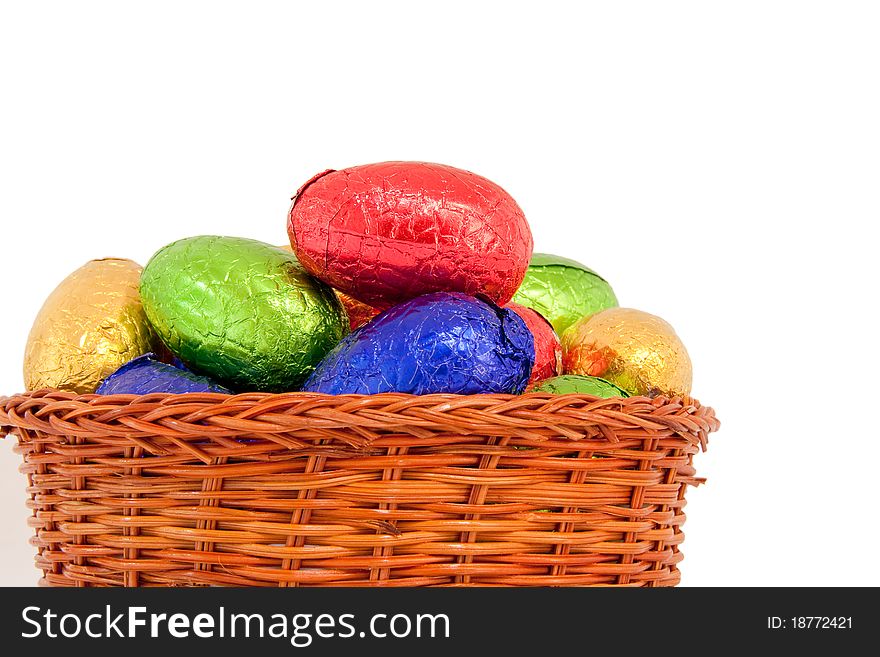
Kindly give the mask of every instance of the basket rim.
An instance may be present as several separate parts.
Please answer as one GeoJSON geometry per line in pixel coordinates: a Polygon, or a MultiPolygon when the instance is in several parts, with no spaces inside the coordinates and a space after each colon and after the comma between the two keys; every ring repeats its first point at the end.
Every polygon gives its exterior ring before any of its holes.
{"type": "MultiPolygon", "coordinates": [[[[344,442],[366,445],[379,434],[401,433],[416,436],[440,432],[461,432],[465,435],[506,436],[542,431],[559,439],[582,440],[593,427],[593,438],[617,443],[616,432],[637,429],[680,436],[705,450],[708,435],[721,427],[713,409],[690,397],[659,397],[600,398],[592,395],[537,392],[521,394],[480,394],[476,395],[384,393],[373,395],[331,395],[310,392],[225,394],[207,393],[128,395],[78,394],[49,388],[0,398],[0,436],[34,430],[48,436],[81,438],[110,437],[133,439],[170,436],[173,440],[227,440],[242,434],[284,442],[284,436],[293,437],[302,434],[349,432],[344,442]]],[[[288,448],[302,447],[302,440],[288,441],[288,448]]]]}

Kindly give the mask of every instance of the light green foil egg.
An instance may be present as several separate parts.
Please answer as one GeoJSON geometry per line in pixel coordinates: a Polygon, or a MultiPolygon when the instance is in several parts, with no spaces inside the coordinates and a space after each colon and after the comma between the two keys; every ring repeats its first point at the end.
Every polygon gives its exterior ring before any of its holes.
{"type": "Polygon", "coordinates": [[[562,375],[544,380],[532,388],[529,392],[545,392],[555,394],[585,394],[592,395],[602,398],[621,397],[625,398],[631,396],[627,392],[612,383],[597,377],[578,375],[562,375]]]}
{"type": "Polygon", "coordinates": [[[140,289],[147,318],[168,348],[193,370],[211,377],[237,391],[289,391],[297,389],[327,352],[348,332],[348,321],[344,309],[331,288],[305,272],[292,254],[274,246],[246,238],[200,236],[174,242],[157,252],[143,270],[140,289]]]}
{"type": "Polygon", "coordinates": [[[569,326],[582,317],[591,315],[604,309],[618,306],[618,301],[610,285],[591,269],[573,260],[549,254],[533,254],[524,281],[514,296],[513,301],[537,311],[549,321],[560,336],[569,326]]]}

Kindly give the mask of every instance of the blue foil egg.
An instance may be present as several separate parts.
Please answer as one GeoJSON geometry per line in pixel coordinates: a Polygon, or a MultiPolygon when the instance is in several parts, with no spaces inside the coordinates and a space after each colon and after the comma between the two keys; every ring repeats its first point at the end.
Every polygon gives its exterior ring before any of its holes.
{"type": "Polygon", "coordinates": [[[462,293],[440,292],[420,296],[390,308],[344,338],[319,364],[301,390],[331,394],[374,394],[388,392],[419,394],[443,393],[466,394],[493,393],[522,393],[527,383],[535,360],[534,339],[523,320],[513,311],[462,293]]]}
{"type": "Polygon", "coordinates": [[[231,391],[215,383],[207,377],[197,375],[186,369],[180,361],[170,364],[159,361],[154,354],[150,353],[131,360],[105,379],[96,392],[103,395],[122,394],[177,393],[208,392],[231,394],[231,391]]]}

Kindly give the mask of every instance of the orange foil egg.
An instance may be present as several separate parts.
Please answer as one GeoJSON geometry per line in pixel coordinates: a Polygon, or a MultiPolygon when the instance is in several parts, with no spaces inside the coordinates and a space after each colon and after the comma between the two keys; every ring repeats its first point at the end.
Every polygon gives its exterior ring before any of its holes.
{"type": "Polygon", "coordinates": [[[104,379],[132,359],[160,348],[161,344],[148,323],[139,294],[141,267],[133,261],[124,259],[91,260],[65,279],[47,298],[34,323],[27,341],[24,363],[24,380],[28,390],[52,388],[83,394],[93,393],[104,379]]]}
{"type": "Polygon", "coordinates": [[[689,396],[692,384],[692,367],[690,358],[684,345],[670,324],[660,318],[642,311],[625,308],[610,308],[581,319],[566,330],[562,337],[564,373],[600,377],[611,382],[633,395],[658,396],[689,396]]]}
{"type": "Polygon", "coordinates": [[[350,322],[350,328],[352,331],[366,323],[378,314],[380,311],[336,289],[336,294],[345,309],[350,322]]]}

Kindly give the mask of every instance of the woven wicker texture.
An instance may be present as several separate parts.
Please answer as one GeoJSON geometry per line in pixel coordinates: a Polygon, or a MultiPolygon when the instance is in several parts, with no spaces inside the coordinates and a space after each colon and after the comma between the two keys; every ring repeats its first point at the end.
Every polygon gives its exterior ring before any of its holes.
{"type": "Polygon", "coordinates": [[[719,425],[712,410],[688,399],[602,399],[581,395],[411,395],[333,396],[306,394],[83,396],[47,390],[0,399],[0,433],[16,433],[27,479],[41,584],[56,586],[246,585],[251,586],[578,586],[593,585],[668,586],[678,583],[685,487],[698,483],[691,459],[719,425]]]}

